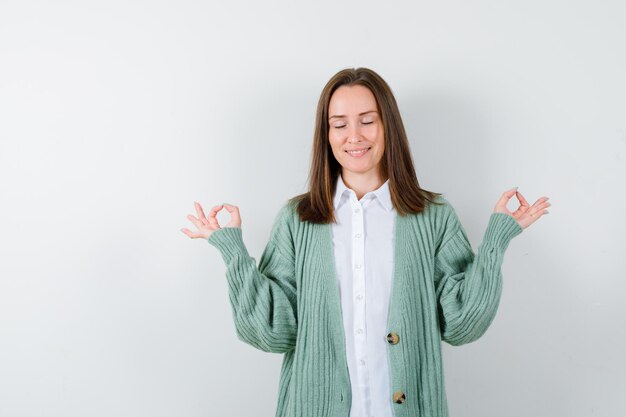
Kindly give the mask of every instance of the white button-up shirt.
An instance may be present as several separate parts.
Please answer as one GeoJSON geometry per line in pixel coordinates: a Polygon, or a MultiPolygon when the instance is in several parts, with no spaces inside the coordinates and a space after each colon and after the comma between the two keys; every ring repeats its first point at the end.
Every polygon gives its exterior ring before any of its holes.
{"type": "Polygon", "coordinates": [[[335,260],[341,298],[346,344],[347,358],[352,390],[352,404],[350,417],[392,417],[392,403],[387,352],[387,323],[393,271],[393,229],[396,212],[392,204],[387,180],[381,187],[366,194],[359,201],[354,191],[347,188],[340,174],[333,200],[337,222],[332,225],[335,260]]]}

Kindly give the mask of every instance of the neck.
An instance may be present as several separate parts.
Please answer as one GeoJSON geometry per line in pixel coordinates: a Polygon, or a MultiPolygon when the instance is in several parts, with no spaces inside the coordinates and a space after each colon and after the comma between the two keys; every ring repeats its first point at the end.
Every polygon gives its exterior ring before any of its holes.
{"type": "Polygon", "coordinates": [[[343,181],[347,187],[353,190],[359,200],[366,194],[381,187],[387,179],[382,177],[378,172],[370,172],[361,174],[343,170],[341,174],[343,181]]]}

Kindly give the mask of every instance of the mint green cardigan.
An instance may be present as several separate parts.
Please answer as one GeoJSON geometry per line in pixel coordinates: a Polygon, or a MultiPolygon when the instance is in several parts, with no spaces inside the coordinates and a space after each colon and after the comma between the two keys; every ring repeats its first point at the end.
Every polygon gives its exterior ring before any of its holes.
{"type": "MultiPolygon", "coordinates": [[[[242,239],[242,228],[227,227],[214,231],[206,240],[218,249],[225,263],[229,294],[237,337],[261,351],[283,353],[276,417],[349,417],[351,403],[351,389],[346,356],[341,304],[333,250],[331,224],[316,224],[300,221],[295,210],[295,203],[287,202],[275,218],[268,243],[261,256],[258,267],[254,258],[249,255],[242,239]]],[[[396,216],[394,228],[394,272],[387,330],[398,336],[379,335],[386,340],[390,374],[389,400],[395,417],[447,417],[448,413],[442,362],[441,340],[455,346],[473,342],[485,333],[495,316],[502,291],[501,265],[509,241],[524,230],[510,214],[492,212],[481,244],[475,254],[454,209],[447,200],[439,196],[443,206],[429,205],[420,215],[396,216]]]]}

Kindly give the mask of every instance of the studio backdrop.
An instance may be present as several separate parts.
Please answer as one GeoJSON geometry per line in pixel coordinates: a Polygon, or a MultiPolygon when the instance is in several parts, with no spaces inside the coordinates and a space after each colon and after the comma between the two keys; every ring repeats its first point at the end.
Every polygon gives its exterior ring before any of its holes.
{"type": "MultiPolygon", "coordinates": [[[[454,206],[476,251],[500,193],[517,185],[530,203],[549,195],[551,212],[511,241],[503,263],[503,293],[497,316],[483,338],[460,347],[443,344],[446,387],[451,417],[616,416],[623,413],[622,397],[626,389],[625,227],[626,139],[626,4],[621,1],[442,1],[438,2],[312,1],[19,1],[3,0],[0,11],[0,417],[129,417],[274,416],[282,355],[259,351],[236,338],[223,260],[207,240],[187,238],[179,229],[194,227],[185,216],[195,213],[194,200],[207,208],[226,202],[240,207],[243,237],[250,254],[258,261],[279,208],[291,197],[306,191],[317,99],[329,76],[344,68],[365,66],[377,72],[390,84],[402,113],[420,186],[443,194],[454,206]]],[[[223,225],[230,218],[224,210],[217,217],[223,225]]]]}

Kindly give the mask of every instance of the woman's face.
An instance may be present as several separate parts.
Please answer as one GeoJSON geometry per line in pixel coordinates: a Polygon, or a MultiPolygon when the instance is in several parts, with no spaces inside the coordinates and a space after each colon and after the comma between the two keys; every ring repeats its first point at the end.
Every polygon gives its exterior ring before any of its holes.
{"type": "Polygon", "coordinates": [[[379,174],[379,165],[384,152],[384,129],[373,93],[366,87],[359,85],[347,86],[343,85],[334,91],[329,103],[329,140],[334,156],[343,168],[344,173],[346,170],[356,173],[362,174],[373,172],[379,174]]]}

